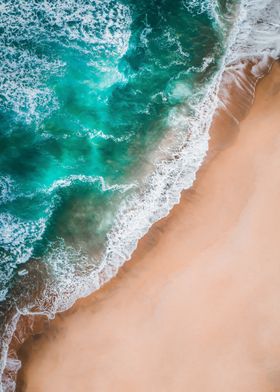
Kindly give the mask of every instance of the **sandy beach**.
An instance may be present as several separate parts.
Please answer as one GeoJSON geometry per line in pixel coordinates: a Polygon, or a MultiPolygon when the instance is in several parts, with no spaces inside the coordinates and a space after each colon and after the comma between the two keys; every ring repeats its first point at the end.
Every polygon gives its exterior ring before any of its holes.
{"type": "Polygon", "coordinates": [[[223,149],[200,170],[193,188],[183,194],[181,203],[174,208],[169,217],[156,224],[141,242],[131,261],[122,268],[117,277],[91,296],[81,300],[67,313],[58,315],[44,335],[29,340],[21,350],[20,357],[23,361],[23,368],[20,374],[17,391],[24,392],[127,392],[276,392],[280,390],[280,189],[280,64],[275,63],[271,72],[258,84],[256,98],[248,116],[242,120],[237,132],[229,132],[228,144],[223,136],[223,149]]]}

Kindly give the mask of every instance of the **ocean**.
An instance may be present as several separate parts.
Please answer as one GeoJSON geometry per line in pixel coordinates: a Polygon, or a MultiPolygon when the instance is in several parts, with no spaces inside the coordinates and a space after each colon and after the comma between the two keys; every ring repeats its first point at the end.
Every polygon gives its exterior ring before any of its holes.
{"type": "Polygon", "coordinates": [[[47,314],[51,317],[72,305],[76,299],[91,293],[116,274],[118,269],[131,255],[139,240],[154,222],[166,215],[179,198],[182,190],[191,186],[208,149],[208,131],[218,100],[217,92],[225,67],[250,57],[277,57],[279,53],[279,29],[280,7],[278,1],[195,0],[32,0],[0,0],[0,304],[0,318],[2,371],[6,365],[8,345],[20,314],[47,314]]]}

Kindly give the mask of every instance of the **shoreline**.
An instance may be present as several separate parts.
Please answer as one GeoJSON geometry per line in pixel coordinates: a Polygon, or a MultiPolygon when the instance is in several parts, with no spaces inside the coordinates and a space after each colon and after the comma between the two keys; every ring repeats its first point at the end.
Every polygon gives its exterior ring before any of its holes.
{"type": "MultiPolygon", "coordinates": [[[[37,343],[33,341],[25,344],[25,349],[22,349],[21,356],[23,358],[27,356],[25,351],[33,350],[33,356],[42,361],[39,351],[43,348],[50,351],[53,350],[54,342],[62,336],[62,341],[66,339],[63,337],[65,326],[68,322],[70,327],[79,319],[83,323],[83,312],[89,316],[89,311],[94,305],[93,316],[98,318],[98,314],[104,312],[103,307],[110,306],[110,302],[115,304],[118,299],[114,297],[117,293],[131,290],[130,295],[138,298],[139,303],[144,302],[154,302],[157,297],[157,292],[165,281],[169,273],[170,264],[165,262],[162,264],[156,255],[160,252],[160,248],[164,248],[164,243],[170,234],[175,232],[182,237],[182,233],[178,232],[178,227],[183,224],[181,216],[185,216],[189,221],[183,229],[193,232],[196,226],[199,228],[195,214],[192,210],[196,204],[200,204],[200,197],[203,197],[203,193],[200,188],[203,183],[203,177],[207,177],[209,171],[216,163],[219,159],[220,155],[227,154],[228,150],[234,148],[237,136],[235,132],[234,137],[224,151],[215,158],[208,162],[200,169],[197,180],[194,186],[191,190],[185,191],[183,196],[179,205],[175,207],[170,216],[155,224],[148,235],[141,241],[133,257],[133,262],[125,265],[116,277],[97,292],[93,294],[89,297],[78,301],[76,305],[64,314],[57,315],[56,319],[50,323],[52,328],[47,333],[38,339],[37,343]],[[143,280],[143,273],[145,273],[148,280],[152,275],[154,286],[144,290],[144,299],[140,298],[146,284],[143,280]],[[156,264],[150,263],[146,259],[154,259],[156,256],[156,264]],[[192,224],[194,219],[195,225],[192,224]],[[135,287],[131,286],[136,283],[135,287]]],[[[216,240],[213,232],[209,237],[207,227],[202,227],[206,235],[196,237],[196,242],[189,243],[188,256],[190,260],[194,259],[198,250],[203,245],[197,240],[206,238],[210,245],[216,240]]],[[[25,376],[29,374],[29,382],[36,382],[36,376],[34,381],[34,360],[29,361],[25,358],[23,370],[19,378],[21,386],[18,386],[18,391],[24,391],[23,386],[26,381],[23,381],[25,376]],[[32,375],[32,379],[30,381],[30,371],[32,375]]],[[[268,76],[260,82],[260,86],[267,84],[279,68],[279,63],[275,63],[272,74],[268,76]]],[[[185,261],[174,260],[176,266],[177,272],[186,267],[185,261]]],[[[174,249],[166,253],[165,249],[164,259],[169,256],[172,261],[174,249]]],[[[260,99],[257,94],[257,102],[255,102],[251,111],[256,111],[255,107],[260,99]]],[[[222,223],[227,226],[231,222],[218,222],[219,227],[222,223]]],[[[104,319],[110,319],[110,315],[103,314],[104,319]]],[[[248,122],[250,118],[250,113],[243,123],[248,122]]],[[[75,328],[76,332],[74,336],[78,339],[77,335],[79,328],[75,328]]],[[[112,317],[116,317],[116,311],[113,309],[112,317]]],[[[27,391],[37,390],[28,386],[27,391]]],[[[107,329],[113,324],[108,324],[107,329]]],[[[172,275],[176,272],[172,269],[172,275]]],[[[106,328],[103,320],[103,327],[106,328]]],[[[219,168],[217,167],[217,171],[219,174],[219,168]]],[[[67,348],[62,345],[64,350],[67,348]]]]}
{"type": "MultiPolygon", "coordinates": [[[[225,70],[229,71],[229,85],[235,77],[242,88],[247,79],[242,76],[243,72],[250,74],[254,73],[250,68],[246,70],[246,66],[250,63],[249,57],[256,56],[261,53],[265,59],[269,55],[276,58],[279,52],[279,35],[277,35],[277,13],[270,13],[274,6],[277,12],[277,1],[269,0],[262,3],[248,0],[241,2],[241,12],[235,25],[228,49],[224,64],[224,72],[219,75],[226,74],[225,70]],[[233,67],[234,69],[231,75],[229,69],[233,67]],[[237,59],[241,61],[237,64],[237,59]]],[[[52,301],[52,296],[46,295],[36,308],[40,314],[49,312],[49,317],[54,317],[55,313],[67,309],[79,295],[84,296],[97,289],[112,277],[116,275],[118,269],[125,259],[130,259],[130,253],[134,248],[135,243],[135,238],[131,238],[127,239],[131,233],[130,229],[128,231],[119,236],[118,227],[110,238],[108,255],[107,252],[103,261],[102,258],[102,269],[95,275],[89,277],[89,279],[82,281],[79,287],[70,284],[65,291],[65,296],[57,294],[57,299],[61,299],[61,302],[52,301]],[[113,234],[117,234],[115,239],[113,234]],[[45,303],[45,299],[50,301],[45,303]]],[[[207,151],[207,157],[199,171],[199,179],[208,168],[209,161],[215,160],[217,154],[233,144],[238,136],[238,122],[240,118],[243,118],[250,105],[250,99],[246,102],[245,94],[249,92],[246,97],[251,97],[251,87],[254,91],[254,85],[259,76],[255,75],[245,87],[244,96],[242,96],[241,103],[236,101],[228,100],[228,95],[233,96],[236,94],[232,90],[225,87],[221,102],[227,104],[218,111],[218,116],[214,119],[214,123],[217,121],[220,130],[219,135],[214,135],[210,141],[210,150],[207,151]],[[231,125],[229,125],[228,113],[232,114],[231,125]],[[234,114],[237,109],[237,116],[234,114]],[[226,132],[224,133],[226,123],[226,132]]],[[[2,377],[3,364],[7,364],[4,379],[7,374],[11,382],[14,378],[20,363],[17,359],[16,353],[18,349],[30,334],[46,329],[44,325],[50,323],[46,316],[27,316],[21,317],[9,348],[9,353],[8,360],[6,363],[6,348],[11,336],[12,323],[9,324],[9,331],[6,323],[3,335],[8,339],[2,339],[1,346],[1,355],[0,372],[2,377]]],[[[144,202],[154,201],[158,207],[163,207],[163,213],[157,214],[154,206],[151,210],[151,216],[149,221],[145,215],[143,224],[138,225],[137,218],[132,210],[133,219],[129,222],[120,221],[119,223],[124,225],[123,229],[126,230],[129,225],[135,227],[138,238],[145,233],[145,230],[151,225],[153,220],[159,220],[165,213],[167,216],[166,202],[169,201],[169,210],[172,204],[178,202],[178,194],[183,181],[179,180],[177,185],[179,185],[177,194],[168,191],[170,184],[167,178],[171,178],[171,189],[174,184],[173,177],[177,177],[177,170],[166,170],[167,177],[163,175],[166,181],[163,189],[159,183],[158,190],[165,191],[163,198],[143,198],[144,202]]],[[[204,146],[207,144],[207,137],[203,132],[208,131],[208,127],[204,128],[206,120],[200,121],[204,113],[209,114],[212,110],[202,110],[199,119],[199,124],[204,146]]],[[[10,310],[14,312],[15,320],[20,317],[21,311],[25,314],[29,314],[29,312],[34,303],[29,306],[20,306],[10,310]]],[[[180,206],[186,198],[191,201],[196,189],[196,185],[185,194],[190,194],[190,199],[184,195],[180,203],[180,206]]],[[[151,243],[155,242],[152,236],[153,227],[147,235],[148,249],[153,248],[151,243]]],[[[156,230],[163,231],[162,226],[163,222],[169,221],[169,217],[167,217],[155,224],[156,230]]],[[[76,304],[72,309],[68,310],[64,315],[56,315],[57,320],[51,323],[53,326],[59,318],[76,311],[76,304]]],[[[23,279],[18,291],[28,286],[27,281],[23,279]]],[[[209,100],[205,103],[212,104],[211,99],[216,100],[216,96],[209,94],[209,100]]],[[[178,176],[184,166],[183,164],[173,166],[178,169],[178,176]]],[[[142,239],[133,257],[134,261],[137,257],[138,251],[141,247],[142,239]]],[[[201,146],[194,143],[194,147],[198,147],[198,155],[203,153],[201,146]]],[[[197,168],[198,157],[196,157],[196,165],[191,165],[192,169],[197,168]]],[[[78,307],[82,303],[88,303],[83,299],[77,303],[78,307]]],[[[100,293],[96,294],[96,299],[101,298],[97,295],[102,294],[102,289],[100,293]]],[[[128,208],[127,214],[129,217],[131,212],[128,208]]],[[[225,86],[227,87],[227,81],[223,79],[225,86]]],[[[31,300],[37,296],[30,295],[31,300]]],[[[11,305],[14,299],[11,295],[11,305]]],[[[192,163],[188,159],[187,164],[192,163]]],[[[149,208],[149,203],[145,206],[149,208]]],[[[146,257],[144,254],[140,258],[146,257]]],[[[28,343],[24,344],[27,348],[28,343]]],[[[143,200],[139,197],[139,201],[143,200]]]]}
{"type": "MultiPolygon", "coordinates": [[[[275,32],[277,28],[277,15],[270,12],[275,6],[274,0],[269,0],[264,3],[241,0],[239,11],[227,43],[227,49],[221,65],[221,70],[211,82],[204,98],[197,109],[196,118],[190,120],[189,126],[195,132],[191,132],[191,140],[189,149],[185,148],[190,139],[179,148],[179,159],[174,155],[174,159],[159,167],[145,184],[148,191],[134,200],[135,203],[120,211],[115,228],[109,235],[106,251],[102,258],[99,269],[94,273],[80,281],[78,285],[69,285],[65,288],[63,280],[63,296],[59,291],[61,282],[57,282],[57,301],[53,300],[53,292],[46,294],[44,298],[37,298],[37,291],[34,296],[38,299],[33,317],[31,307],[34,311],[34,303],[29,303],[25,306],[11,309],[11,315],[9,323],[5,325],[1,345],[2,360],[0,364],[1,377],[5,366],[3,380],[5,385],[6,374],[12,383],[19,366],[15,352],[31,333],[38,330],[33,325],[41,324],[36,315],[48,314],[51,319],[59,312],[69,309],[78,298],[86,296],[97,290],[105,283],[115,276],[121,265],[130,258],[140,237],[144,235],[153,223],[167,216],[172,206],[179,202],[181,191],[191,186],[195,178],[197,170],[207,155],[206,161],[210,155],[207,146],[209,125],[212,121],[218,99],[217,91],[221,88],[220,82],[225,83],[225,90],[221,100],[226,102],[225,107],[220,110],[235,113],[228,99],[228,84],[224,77],[225,73],[229,78],[229,84],[234,86],[234,78],[239,82],[242,90],[246,84],[243,67],[251,63],[249,57],[256,59],[262,57],[264,64],[268,60],[268,56],[277,57],[279,50],[278,40],[275,32]],[[135,205],[145,205],[144,212],[141,220],[138,219],[138,210],[135,205]],[[20,319],[15,332],[12,317],[20,319]],[[9,354],[7,359],[7,344],[11,338],[14,333],[9,349],[9,354]],[[20,317],[21,311],[29,316],[20,317]],[[131,224],[135,230],[130,230],[131,224]]],[[[241,101],[244,105],[244,96],[251,97],[251,90],[262,71],[257,68],[255,76],[251,68],[248,72],[253,77],[248,86],[249,90],[244,92],[241,101]]],[[[236,108],[238,115],[232,117],[233,122],[245,115],[250,98],[245,107],[245,112],[241,116],[239,104],[236,108]]],[[[21,292],[29,285],[26,279],[22,279],[20,284],[15,291],[21,292]]],[[[236,131],[236,124],[232,124],[231,134],[235,137],[236,131]]],[[[225,148],[223,140],[217,150],[225,148]]],[[[43,325],[47,317],[40,316],[43,325]]],[[[219,118],[228,117],[218,114],[219,118]]],[[[13,304],[13,297],[8,306],[13,304]]],[[[225,136],[227,144],[229,135],[225,136]]],[[[35,280],[37,272],[35,268],[35,280]]]]}

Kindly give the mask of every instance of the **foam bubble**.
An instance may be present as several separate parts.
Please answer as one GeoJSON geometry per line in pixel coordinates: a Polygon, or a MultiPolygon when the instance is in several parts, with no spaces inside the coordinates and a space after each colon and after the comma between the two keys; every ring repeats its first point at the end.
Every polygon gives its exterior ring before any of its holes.
{"type": "Polygon", "coordinates": [[[12,266],[15,266],[15,264],[22,263],[26,262],[30,257],[32,253],[33,248],[33,244],[38,240],[42,238],[42,235],[45,229],[46,221],[45,219],[41,218],[36,221],[27,221],[14,216],[8,213],[0,213],[0,245],[3,250],[7,252],[7,257],[12,266]]]}
{"type": "Polygon", "coordinates": [[[13,199],[13,193],[15,190],[15,184],[13,179],[9,176],[1,176],[0,179],[0,204],[1,204],[13,199]]]}
{"type": "Polygon", "coordinates": [[[240,59],[244,59],[259,56],[259,57],[270,56],[274,58],[278,58],[280,51],[280,4],[278,0],[247,0],[241,2],[239,13],[238,22],[234,27],[234,31],[235,39],[231,42],[226,61],[228,64],[236,62],[240,59]]]}
{"type": "MultiPolygon", "coordinates": [[[[183,4],[184,6],[189,12],[197,14],[207,13],[217,25],[223,28],[224,28],[223,12],[220,12],[220,7],[219,0],[183,0],[183,4]]],[[[229,3],[226,7],[230,7],[229,3]]]]}
{"type": "MultiPolygon", "coordinates": [[[[11,110],[18,116],[30,124],[33,120],[38,121],[40,118],[48,116],[50,112],[58,107],[58,102],[52,91],[44,84],[44,80],[47,75],[58,72],[63,65],[60,61],[51,61],[45,57],[39,58],[25,50],[20,49],[12,50],[4,45],[0,39],[0,53],[2,60],[0,64],[0,89],[1,87],[0,103],[2,109],[11,110]],[[43,108],[45,108],[44,115],[39,111],[43,108]]],[[[0,28],[2,27],[0,22],[0,28]]]]}
{"type": "Polygon", "coordinates": [[[51,193],[56,190],[59,189],[68,187],[72,185],[76,182],[81,182],[90,184],[99,183],[103,192],[112,190],[114,191],[125,192],[137,186],[134,184],[113,184],[111,185],[107,184],[102,176],[96,176],[76,175],[72,175],[65,178],[54,181],[50,187],[46,188],[42,188],[37,192],[51,193]]]}
{"type": "Polygon", "coordinates": [[[130,139],[132,135],[128,135],[117,137],[113,135],[109,134],[106,134],[100,130],[95,130],[97,129],[92,130],[88,129],[83,129],[83,131],[82,132],[78,132],[77,131],[76,136],[83,137],[86,135],[89,139],[97,139],[99,138],[104,140],[108,140],[112,141],[116,143],[120,143],[126,141],[130,139]]]}

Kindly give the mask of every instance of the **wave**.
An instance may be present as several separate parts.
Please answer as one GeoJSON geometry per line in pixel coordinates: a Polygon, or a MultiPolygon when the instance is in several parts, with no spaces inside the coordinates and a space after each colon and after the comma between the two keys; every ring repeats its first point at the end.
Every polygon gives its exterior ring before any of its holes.
{"type": "Polygon", "coordinates": [[[91,184],[98,182],[100,185],[103,192],[105,192],[109,190],[116,190],[121,192],[125,192],[131,189],[132,188],[136,187],[136,184],[124,184],[126,185],[116,184],[108,185],[102,176],[96,176],[76,175],[72,175],[64,179],[56,180],[51,186],[46,189],[41,189],[40,192],[48,193],[52,193],[54,190],[63,188],[68,187],[71,185],[76,182],[81,182],[91,184]]]}
{"type": "MultiPolygon", "coordinates": [[[[0,222],[1,230],[0,235],[1,257],[1,264],[0,279],[1,283],[9,281],[13,273],[13,269],[16,268],[19,263],[24,263],[31,257],[33,250],[33,246],[35,242],[42,238],[46,225],[46,219],[41,218],[36,221],[27,221],[14,216],[8,213],[0,213],[0,222]]],[[[0,289],[0,301],[4,300],[7,289],[5,286],[0,289]]]]}
{"type": "MultiPolygon", "coordinates": [[[[99,184],[102,192],[111,191],[117,191],[121,193],[124,193],[132,189],[137,187],[137,182],[121,184],[115,183],[110,184],[106,182],[102,176],[78,175],[69,175],[69,176],[55,180],[51,185],[39,188],[32,192],[22,192],[18,191],[19,187],[9,176],[4,176],[0,177],[0,205],[24,198],[32,199],[41,194],[50,195],[54,193],[55,191],[72,186],[78,183],[95,184],[99,184]],[[17,189],[17,192],[14,191],[17,189]]],[[[50,205],[48,208],[48,214],[49,216],[54,206],[50,205]]],[[[0,224],[2,224],[1,217],[3,215],[8,215],[0,213],[0,224]]],[[[1,235],[0,238],[0,246],[1,244],[1,235]]],[[[109,135],[108,139],[111,139],[109,135]]]]}
{"type": "MultiPolygon", "coordinates": [[[[142,182],[140,192],[132,194],[126,201],[122,203],[112,229],[108,235],[107,245],[99,263],[93,271],[86,276],[77,277],[74,270],[64,271],[65,264],[64,260],[69,258],[73,250],[62,246],[48,256],[52,259],[53,268],[57,270],[51,291],[43,293],[51,298],[47,308],[44,301],[36,303],[36,312],[29,308],[20,309],[13,317],[4,334],[4,339],[2,343],[2,358],[0,371],[3,376],[5,366],[17,368],[18,363],[14,363],[8,359],[8,347],[17,324],[20,314],[46,314],[51,318],[58,312],[63,311],[72,306],[76,299],[88,295],[114,276],[122,264],[130,258],[137,245],[138,240],[147,232],[153,223],[167,215],[172,207],[179,202],[182,190],[191,187],[196,177],[196,174],[204,159],[208,149],[209,129],[215,113],[221,105],[225,105],[227,84],[231,82],[227,78],[234,73],[242,73],[242,68],[238,65],[248,59],[257,59],[251,70],[256,79],[261,76],[262,70],[268,63],[270,57],[278,59],[280,52],[280,5],[278,0],[264,0],[260,1],[244,0],[240,5],[229,38],[226,53],[221,62],[219,70],[199,96],[193,97],[192,106],[194,113],[191,117],[187,108],[182,106],[173,110],[169,117],[170,136],[174,141],[172,148],[168,145],[163,147],[162,152],[163,159],[155,161],[155,171],[142,182]],[[138,212],[141,205],[141,213],[138,212]]],[[[2,391],[13,391],[14,384],[8,384],[9,380],[2,378],[2,391]]],[[[254,83],[250,88],[250,95],[254,95],[254,83]]]]}
{"type": "Polygon", "coordinates": [[[126,141],[130,139],[132,135],[129,135],[117,137],[113,135],[110,134],[106,134],[100,130],[94,130],[84,129],[83,132],[79,132],[74,135],[82,137],[86,136],[90,139],[95,139],[99,138],[105,140],[110,140],[116,143],[120,143],[126,141]]]}
{"type": "Polygon", "coordinates": [[[13,194],[15,186],[14,185],[14,181],[11,177],[6,175],[7,176],[1,176],[0,179],[0,204],[3,203],[7,202],[9,200],[13,199],[13,194]]]}
{"type": "Polygon", "coordinates": [[[222,12],[218,12],[220,11],[219,0],[207,0],[203,1],[195,0],[184,0],[183,2],[184,6],[189,12],[197,14],[201,14],[207,12],[210,16],[216,23],[222,27],[223,27],[224,23],[222,19],[222,12]]]}

